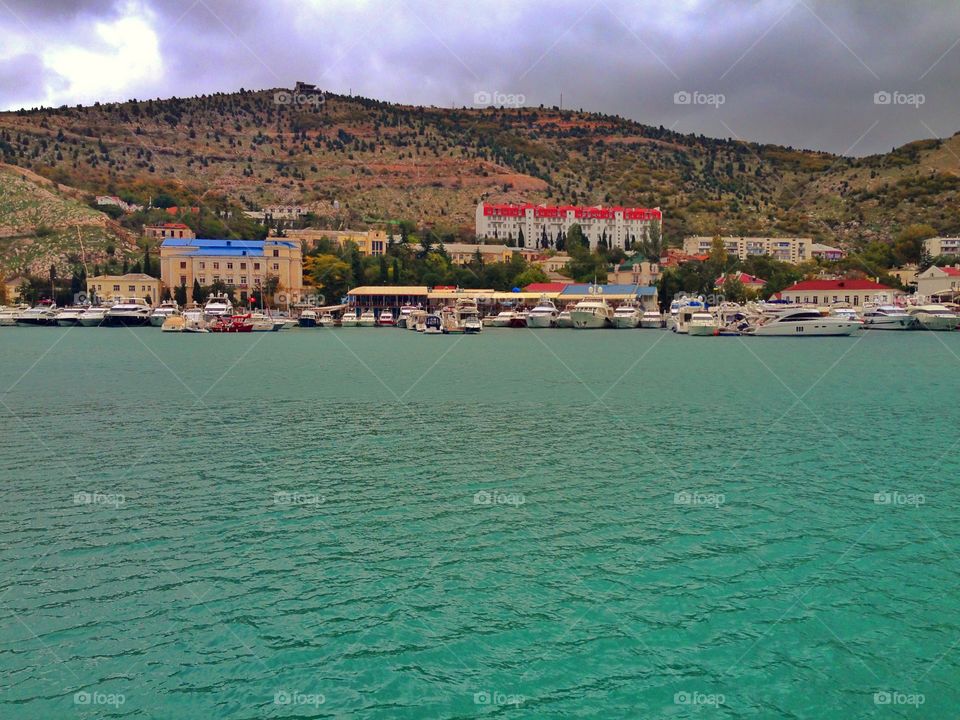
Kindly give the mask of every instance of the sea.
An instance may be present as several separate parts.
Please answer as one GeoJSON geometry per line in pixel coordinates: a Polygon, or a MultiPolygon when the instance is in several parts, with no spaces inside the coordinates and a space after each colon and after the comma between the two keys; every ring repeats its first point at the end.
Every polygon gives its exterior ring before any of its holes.
{"type": "Polygon", "coordinates": [[[301,329],[242,335],[179,335],[148,328],[0,328],[0,718],[949,718],[960,712],[960,402],[960,334],[864,332],[849,338],[694,338],[657,330],[612,331],[486,329],[478,336],[426,336],[391,328],[301,329]]]}

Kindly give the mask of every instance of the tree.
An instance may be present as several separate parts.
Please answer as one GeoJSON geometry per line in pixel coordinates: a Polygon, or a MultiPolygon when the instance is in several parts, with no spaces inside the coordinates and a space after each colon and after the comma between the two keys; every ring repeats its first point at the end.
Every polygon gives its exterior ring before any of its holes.
{"type": "Polygon", "coordinates": [[[358,249],[355,246],[351,251],[350,257],[352,274],[352,286],[357,287],[363,285],[365,282],[365,273],[362,259],[358,249]]]}
{"type": "Polygon", "coordinates": [[[913,224],[906,227],[894,238],[893,251],[895,261],[901,265],[912,263],[920,264],[925,246],[924,240],[936,236],[936,230],[928,224],[913,224]]]}
{"type": "Polygon", "coordinates": [[[204,302],[204,295],[203,290],[200,285],[199,281],[195,277],[192,290],[192,299],[194,303],[200,304],[204,302]]]}
{"type": "Polygon", "coordinates": [[[280,280],[279,276],[271,274],[267,274],[262,284],[261,289],[262,298],[261,299],[263,304],[269,305],[269,303],[278,292],[280,289],[280,280]]]}
{"type": "Polygon", "coordinates": [[[526,269],[514,277],[513,282],[513,286],[523,288],[533,283],[539,283],[548,282],[549,278],[540,266],[534,265],[529,265],[526,269]]]}
{"type": "Polygon", "coordinates": [[[175,288],[174,294],[174,298],[178,305],[182,307],[187,304],[187,289],[186,285],[182,283],[181,285],[175,288]]]}
{"type": "Polygon", "coordinates": [[[142,272],[148,275],[152,275],[151,267],[150,252],[150,246],[148,242],[144,242],[144,252],[143,267],[142,272]]]}
{"type": "Polygon", "coordinates": [[[584,235],[582,229],[579,224],[574,223],[567,232],[564,245],[570,253],[576,248],[589,248],[589,242],[584,235]]]}
{"type": "Polygon", "coordinates": [[[517,243],[518,247],[522,248],[525,247],[525,240],[522,228],[518,229],[517,243]]]}
{"type": "Polygon", "coordinates": [[[640,251],[647,260],[651,262],[658,262],[663,255],[664,250],[661,229],[660,221],[655,220],[650,223],[647,235],[640,243],[640,251]]]}
{"type": "Polygon", "coordinates": [[[315,256],[308,257],[305,263],[305,271],[312,284],[323,292],[330,302],[334,302],[347,293],[351,276],[351,268],[349,264],[338,256],[331,254],[323,254],[315,256]]]}

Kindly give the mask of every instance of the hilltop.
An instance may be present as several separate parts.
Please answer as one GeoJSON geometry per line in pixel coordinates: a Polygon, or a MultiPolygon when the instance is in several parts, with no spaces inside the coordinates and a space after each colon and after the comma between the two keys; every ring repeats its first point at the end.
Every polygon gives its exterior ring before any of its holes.
{"type": "MultiPolygon", "coordinates": [[[[820,152],[679,133],[604,114],[544,107],[515,109],[410,107],[357,97],[319,93],[311,104],[276,103],[276,90],[240,91],[236,93],[0,113],[0,158],[58,184],[57,197],[78,213],[77,199],[107,192],[145,203],[162,192],[183,204],[198,204],[223,214],[278,203],[307,205],[319,226],[359,227],[384,219],[402,219],[466,235],[471,231],[477,201],[657,205],[665,212],[664,237],[673,244],[690,234],[803,234],[834,244],[887,240],[910,222],[926,222],[942,233],[960,232],[960,219],[952,210],[960,200],[960,137],[919,141],[878,156],[851,158],[820,152]]],[[[0,210],[0,227],[18,227],[24,239],[31,226],[22,210],[12,219],[5,204],[0,210]]],[[[19,190],[43,203],[48,189],[33,181],[19,190]]],[[[68,226],[66,213],[52,227],[68,226]]],[[[124,231],[106,223],[105,232],[124,231]]]]}

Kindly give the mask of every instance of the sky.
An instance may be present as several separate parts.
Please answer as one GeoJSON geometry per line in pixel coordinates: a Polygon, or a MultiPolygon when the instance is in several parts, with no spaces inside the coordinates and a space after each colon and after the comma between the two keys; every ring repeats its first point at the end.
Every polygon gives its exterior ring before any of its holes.
{"type": "Polygon", "coordinates": [[[766,142],[857,156],[883,152],[915,139],[952,136],[960,127],[960,8],[955,0],[577,0],[477,0],[0,0],[0,109],[195,95],[245,89],[288,88],[301,79],[332,93],[350,93],[394,102],[440,106],[559,105],[617,115],[682,132],[766,142]]]}

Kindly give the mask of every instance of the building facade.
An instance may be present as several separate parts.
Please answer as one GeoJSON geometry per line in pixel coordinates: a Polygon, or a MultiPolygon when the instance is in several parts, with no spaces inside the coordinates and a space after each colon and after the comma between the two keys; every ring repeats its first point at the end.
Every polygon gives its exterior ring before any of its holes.
{"type": "Polygon", "coordinates": [[[286,293],[295,303],[303,292],[302,254],[299,242],[276,238],[260,241],[250,240],[194,239],[166,238],[160,246],[161,280],[171,289],[181,285],[191,287],[196,279],[202,287],[220,281],[242,292],[255,293],[271,275],[279,279],[280,291],[286,293]]]}
{"type": "Polygon", "coordinates": [[[924,241],[926,251],[934,258],[947,255],[960,255],[960,237],[934,237],[924,241]]]}
{"type": "Polygon", "coordinates": [[[87,292],[90,299],[96,299],[102,301],[109,301],[121,298],[140,298],[155,306],[159,302],[162,291],[162,285],[161,280],[142,273],[130,273],[123,275],[103,275],[87,278],[87,292]]]}
{"type": "Polygon", "coordinates": [[[607,275],[607,284],[629,284],[646,287],[655,285],[660,277],[659,263],[650,261],[638,254],[627,259],[614,270],[607,275]]]}
{"type": "Polygon", "coordinates": [[[878,303],[882,304],[894,302],[896,298],[904,294],[902,291],[868,280],[840,279],[838,280],[807,280],[788,287],[776,294],[778,298],[797,304],[826,305],[841,303],[857,307],[869,303],[878,303]]]}
{"type": "MultiPolygon", "coordinates": [[[[728,254],[737,256],[742,261],[751,256],[769,255],[773,258],[784,262],[797,263],[809,260],[813,257],[814,243],[811,238],[795,237],[745,237],[723,236],[722,240],[728,254]]],[[[693,236],[684,239],[683,252],[689,255],[697,255],[710,253],[714,237],[706,236],[693,236]]]]}
{"type": "Polygon", "coordinates": [[[476,208],[475,228],[477,239],[493,239],[517,244],[521,247],[545,249],[556,246],[557,238],[564,238],[574,224],[578,224],[594,250],[602,240],[609,247],[624,248],[647,238],[651,224],[663,222],[660,208],[557,206],[494,204],[480,202],[476,208]]]}
{"type": "Polygon", "coordinates": [[[447,243],[443,247],[454,265],[466,265],[474,261],[478,251],[484,263],[510,262],[515,250],[503,245],[474,244],[464,243],[447,243]]]}
{"type": "Polygon", "coordinates": [[[153,225],[144,225],[143,230],[144,236],[151,239],[157,239],[162,240],[166,238],[195,239],[196,235],[186,224],[180,223],[164,223],[153,225]]]}
{"type": "Polygon", "coordinates": [[[916,275],[917,294],[923,298],[928,298],[934,294],[951,291],[957,291],[960,284],[960,266],[932,266],[916,275]]]}
{"type": "MultiPolygon", "coordinates": [[[[362,256],[377,256],[385,254],[389,244],[390,235],[381,230],[358,231],[352,230],[329,230],[310,228],[305,229],[287,230],[283,232],[286,239],[304,243],[308,249],[314,248],[320,240],[325,239],[337,243],[341,248],[348,243],[352,243],[356,245],[362,256]]],[[[394,236],[395,242],[399,242],[399,236],[394,236]]]]}

